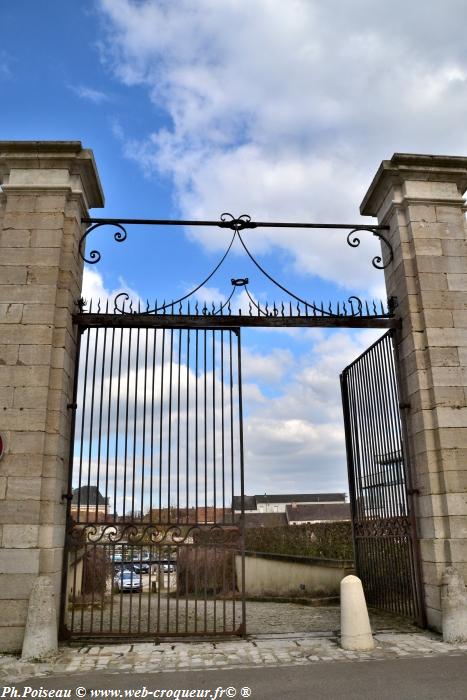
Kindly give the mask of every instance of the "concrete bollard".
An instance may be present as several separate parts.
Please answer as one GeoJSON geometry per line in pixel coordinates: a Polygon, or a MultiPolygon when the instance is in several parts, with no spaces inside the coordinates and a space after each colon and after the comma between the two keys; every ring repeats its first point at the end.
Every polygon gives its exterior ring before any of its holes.
{"type": "Polygon", "coordinates": [[[464,580],[459,571],[454,567],[448,567],[445,572],[442,579],[441,597],[442,617],[442,625],[443,641],[450,643],[463,642],[467,642],[467,592],[464,580]]]}
{"type": "Polygon", "coordinates": [[[50,578],[46,576],[39,576],[34,585],[30,596],[25,633],[22,651],[22,660],[45,659],[58,653],[57,626],[57,620],[54,589],[50,578]]]}
{"type": "Polygon", "coordinates": [[[340,585],[341,625],[341,645],[343,649],[359,651],[374,649],[374,642],[371,630],[368,613],[361,581],[359,578],[353,575],[350,575],[343,578],[340,585]]]}

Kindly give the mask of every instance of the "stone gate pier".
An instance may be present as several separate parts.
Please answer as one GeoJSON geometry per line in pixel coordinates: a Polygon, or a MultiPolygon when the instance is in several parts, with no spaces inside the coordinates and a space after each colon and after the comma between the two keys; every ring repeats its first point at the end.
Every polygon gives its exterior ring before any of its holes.
{"type": "Polygon", "coordinates": [[[395,154],[390,161],[383,161],[359,209],[363,215],[377,216],[379,223],[390,225],[388,237],[394,252],[394,258],[385,271],[387,294],[398,299],[397,314],[403,322],[398,346],[403,394],[401,404],[407,420],[408,445],[416,507],[421,562],[422,584],[429,627],[441,630],[441,596],[442,576],[448,566],[453,564],[467,579],[467,233],[463,195],[467,187],[467,158],[409,154],[395,154]]]}
{"type": "Polygon", "coordinates": [[[34,582],[40,574],[52,577],[58,604],[60,596],[64,538],[69,448],[72,387],[77,333],[71,317],[76,300],[81,296],[82,261],[78,254],[78,243],[82,233],[81,217],[87,215],[88,207],[103,207],[103,195],[92,153],[77,142],[0,142],[0,430],[5,440],[5,453],[0,462],[0,651],[21,650],[29,596],[34,582]]]}

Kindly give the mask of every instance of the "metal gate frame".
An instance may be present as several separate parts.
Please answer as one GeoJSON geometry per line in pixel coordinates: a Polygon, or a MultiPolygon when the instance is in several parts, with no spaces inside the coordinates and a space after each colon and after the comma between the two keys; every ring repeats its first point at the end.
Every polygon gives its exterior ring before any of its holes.
{"type": "Polygon", "coordinates": [[[153,316],[143,325],[109,324],[105,312],[89,324],[84,313],[79,319],[79,346],[74,378],[68,495],[66,541],[63,572],[60,627],[61,639],[88,639],[147,638],[158,640],[182,637],[225,637],[246,635],[243,424],[240,327],[214,328],[211,322],[194,328],[182,320],[168,326],[153,316]],[[117,496],[117,455],[119,448],[124,452],[123,495],[117,496]],[[146,613],[141,575],[149,570],[146,613]],[[131,570],[129,595],[125,595],[123,566],[131,570]],[[93,578],[92,593],[86,596],[83,580],[93,578]],[[176,507],[171,507],[171,483],[176,483],[176,507]],[[234,496],[240,496],[241,514],[234,512],[234,496]],[[176,566],[174,592],[170,593],[172,567],[176,566]],[[167,505],[162,494],[164,478],[168,483],[167,505]],[[123,516],[117,516],[116,500],[123,502],[123,516]],[[131,493],[130,508],[125,512],[125,495],[131,493]],[[98,580],[98,570],[105,570],[103,587],[98,580]],[[141,466],[137,457],[137,441],[142,449],[141,466]],[[143,409],[136,413],[143,394],[143,409]],[[194,445],[194,454],[190,454],[190,439],[194,445]],[[123,573],[113,576],[119,565],[123,573]],[[196,496],[190,501],[192,487],[196,496]],[[120,587],[115,596],[114,584],[120,587]],[[144,492],[149,485],[149,498],[144,492]]]}
{"type": "MultiPolygon", "coordinates": [[[[102,228],[113,227],[113,239],[120,244],[127,239],[127,225],[183,227],[190,226],[215,227],[232,231],[233,235],[223,256],[207,277],[190,292],[175,300],[152,305],[147,301],[146,310],[142,310],[139,303],[135,309],[129,295],[123,292],[115,296],[113,310],[109,313],[108,302],[103,312],[98,304],[97,312],[90,307],[85,313],[86,302],[82,299],[77,300],[78,312],[73,315],[73,322],[78,326],[80,334],[87,329],[104,329],[115,333],[116,329],[136,329],[137,335],[149,329],[166,329],[170,334],[176,329],[234,331],[238,336],[238,368],[241,373],[240,352],[240,327],[314,327],[391,329],[385,338],[398,332],[400,321],[395,314],[398,299],[391,297],[385,302],[365,301],[354,295],[340,301],[318,302],[307,300],[288,289],[271,275],[255,258],[242,235],[245,230],[268,227],[278,228],[347,230],[346,243],[354,249],[359,247],[361,233],[369,233],[379,239],[382,245],[382,254],[374,256],[371,262],[376,269],[385,270],[395,257],[387,233],[389,226],[385,225],[253,221],[246,213],[237,217],[225,212],[217,221],[188,220],[81,218],[85,231],[79,243],[79,255],[83,261],[91,265],[100,261],[102,255],[94,248],[85,257],[85,247],[89,234],[102,228]],[[231,279],[233,289],[222,303],[198,305],[196,294],[220,268],[235,243],[241,246],[247,257],[263,277],[289,298],[259,302],[249,290],[249,280],[246,276],[231,279]],[[236,289],[242,289],[249,301],[248,308],[232,309],[236,289]]],[[[404,536],[408,536],[411,544],[412,581],[419,623],[423,624],[424,612],[420,584],[418,546],[416,538],[409,467],[405,450],[406,438],[405,423],[401,416],[403,434],[402,451],[408,513],[404,522],[409,523],[404,536]]],[[[349,396],[346,373],[356,363],[352,363],[341,376],[348,459],[349,483],[353,512],[355,543],[359,539],[356,530],[356,496],[354,479],[358,469],[358,462],[352,457],[352,422],[348,404],[349,396]]],[[[70,445],[68,493],[63,496],[68,499],[68,525],[70,525],[72,492],[72,472],[78,389],[78,366],[77,362],[74,384],[73,400],[68,407],[72,412],[72,439],[70,445]]],[[[65,625],[69,539],[67,534],[62,578],[61,635],[66,638],[70,634],[65,625]]],[[[241,448],[241,490],[242,510],[238,529],[240,545],[242,549],[242,585],[244,593],[245,566],[244,557],[243,452],[243,428],[240,420],[241,448]]],[[[245,599],[242,595],[242,621],[236,632],[245,635],[245,599]]],[[[99,536],[99,523],[86,523],[95,530],[95,536],[99,536]]],[[[241,418],[241,374],[239,388],[239,406],[241,418]]],[[[80,341],[78,337],[78,357],[80,341]]]]}
{"type": "Polygon", "coordinates": [[[357,573],[362,580],[367,602],[371,606],[411,618],[421,627],[426,627],[425,603],[422,591],[419,549],[411,469],[407,447],[408,443],[405,411],[409,406],[403,399],[397,350],[398,329],[391,329],[345,368],[340,377],[343,409],[355,558],[357,573]]]}

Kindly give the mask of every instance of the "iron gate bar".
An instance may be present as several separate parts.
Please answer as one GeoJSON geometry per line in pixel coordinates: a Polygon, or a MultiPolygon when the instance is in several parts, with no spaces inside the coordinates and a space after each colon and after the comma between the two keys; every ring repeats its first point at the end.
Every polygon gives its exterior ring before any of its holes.
{"type": "Polygon", "coordinates": [[[400,413],[399,403],[401,394],[394,341],[396,331],[390,330],[373,344],[341,373],[341,382],[354,544],[357,572],[362,579],[368,604],[410,617],[421,626],[425,625],[424,601],[422,596],[417,535],[410,467],[406,450],[407,435],[403,417],[400,413]]]}
{"type": "Polygon", "coordinates": [[[202,636],[215,637],[245,634],[244,500],[239,520],[233,510],[234,494],[244,489],[240,329],[231,325],[227,328],[117,328],[109,326],[95,327],[80,327],[79,339],[87,331],[86,350],[76,367],[74,381],[73,422],[81,411],[78,433],[70,451],[70,475],[68,501],[66,556],[64,569],[69,571],[68,585],[62,587],[61,638],[74,639],[137,637],[161,638],[202,636]],[[112,590],[118,550],[120,554],[119,570],[144,564],[143,550],[149,550],[149,591],[143,595],[142,585],[124,601],[122,583],[116,596],[112,590]],[[172,561],[176,558],[178,572],[184,553],[188,556],[191,547],[196,570],[187,570],[184,582],[177,576],[176,591],[162,590],[164,558],[167,563],[167,578],[171,576],[172,561]],[[81,586],[85,572],[95,580],[99,567],[105,571],[106,588],[93,588],[87,599],[81,586]],[[182,472],[186,472],[186,513],[182,507],[182,472]],[[217,572],[215,586],[208,577],[208,564],[217,572]],[[195,471],[194,494],[188,482],[190,468],[195,471]],[[190,585],[194,599],[194,630],[189,598],[190,585]],[[240,555],[238,579],[235,574],[235,555],[240,555]],[[226,438],[230,443],[230,465],[226,456],[226,438]],[[194,430],[197,439],[194,448],[189,442],[194,430]],[[155,447],[155,429],[159,430],[159,447],[155,447]],[[195,414],[187,412],[195,399],[195,414]],[[181,409],[186,408],[186,420],[182,420],[181,409]],[[77,487],[71,508],[73,485],[77,487]],[[159,503],[152,501],[158,490],[159,503]],[[196,569],[204,564],[204,575],[196,569]],[[123,477],[119,488],[116,477],[123,477]],[[226,486],[230,477],[231,494],[226,486]],[[194,360],[196,372],[190,372],[194,360]]]}
{"type": "Polygon", "coordinates": [[[400,327],[401,321],[397,317],[379,316],[258,316],[239,315],[219,316],[215,315],[171,314],[165,314],[139,315],[138,313],[121,315],[91,312],[73,314],[73,322],[80,327],[142,328],[194,328],[227,329],[233,326],[246,327],[315,327],[391,329],[400,327]]]}
{"type": "Polygon", "coordinates": [[[113,225],[145,225],[190,226],[203,226],[235,229],[237,226],[239,230],[247,228],[271,227],[278,228],[332,229],[348,229],[374,232],[381,231],[390,231],[390,225],[385,225],[330,223],[288,222],[264,222],[260,221],[256,222],[242,218],[248,215],[243,215],[226,221],[218,220],[185,220],[163,219],[142,219],[120,218],[106,218],[82,217],[81,222],[86,224],[113,225]]]}
{"type": "MultiPolygon", "coordinates": [[[[217,221],[209,220],[140,219],[91,218],[85,217],[81,218],[82,223],[89,224],[79,243],[79,251],[82,259],[91,264],[96,264],[102,258],[98,250],[91,250],[89,258],[85,258],[83,250],[87,236],[98,228],[107,225],[114,226],[118,229],[114,234],[114,240],[119,243],[124,242],[127,237],[126,225],[185,226],[192,226],[215,227],[234,230],[234,238],[238,234],[242,245],[253,260],[257,264],[248,251],[240,235],[240,231],[247,229],[264,228],[332,229],[337,230],[348,230],[347,241],[348,245],[354,248],[360,246],[360,240],[355,234],[361,231],[368,231],[384,242],[389,251],[389,260],[383,265],[381,256],[375,256],[372,261],[373,266],[378,269],[385,269],[393,259],[393,248],[382,232],[389,230],[389,225],[316,223],[302,222],[258,222],[252,221],[250,216],[244,213],[237,218],[225,211],[217,221]]],[[[227,255],[234,239],[232,239],[226,254],[227,255]]]]}

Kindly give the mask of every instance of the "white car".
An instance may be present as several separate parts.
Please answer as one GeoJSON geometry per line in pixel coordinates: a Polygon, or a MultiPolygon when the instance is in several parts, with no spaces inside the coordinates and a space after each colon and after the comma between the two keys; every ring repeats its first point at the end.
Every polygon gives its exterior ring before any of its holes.
{"type": "Polygon", "coordinates": [[[124,569],[115,575],[114,580],[114,585],[118,593],[119,592],[129,591],[132,592],[138,592],[142,590],[142,576],[133,571],[124,569]]]}

